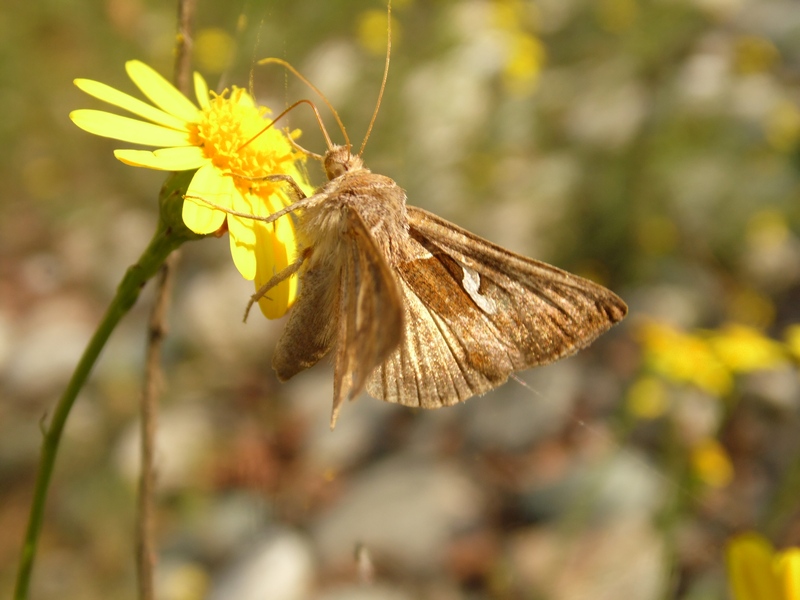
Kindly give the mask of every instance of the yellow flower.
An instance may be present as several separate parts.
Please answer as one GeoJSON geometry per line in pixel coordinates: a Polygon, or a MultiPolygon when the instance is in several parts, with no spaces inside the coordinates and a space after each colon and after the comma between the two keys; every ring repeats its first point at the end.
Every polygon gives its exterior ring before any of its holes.
{"type": "MultiPolygon", "coordinates": [[[[69,115],[76,125],[93,134],[158,148],[154,151],[136,150],[115,150],[115,156],[125,164],[167,171],[197,170],[187,190],[183,206],[183,219],[188,228],[201,235],[228,230],[233,261],[244,278],[254,280],[257,288],[294,261],[296,252],[296,239],[292,218],[287,215],[270,224],[231,214],[214,206],[248,215],[267,216],[293,202],[284,183],[262,180],[267,175],[282,174],[290,176],[308,193],[312,192],[299,165],[305,157],[293,148],[286,134],[274,127],[265,130],[267,108],[257,106],[248,91],[237,87],[218,95],[209,91],[203,78],[195,72],[194,85],[199,108],[150,67],[139,61],[130,61],[125,65],[128,75],[152,105],[96,81],[79,79],[74,82],[84,92],[145,119],[149,122],[95,110],[76,110],[69,115]]],[[[259,302],[262,312],[269,318],[281,317],[293,303],[297,292],[297,279],[293,277],[274,288],[259,302]]]]}
{"type": "Polygon", "coordinates": [[[724,395],[730,392],[733,386],[733,379],[730,372],[714,353],[705,340],[697,336],[684,333],[668,325],[655,322],[646,322],[640,327],[639,334],[643,346],[646,365],[655,372],[673,381],[691,383],[713,395],[724,395]]]}
{"type": "Polygon", "coordinates": [[[709,336],[709,344],[717,356],[731,371],[742,373],[779,368],[786,364],[786,355],[783,347],[778,343],[772,340],[756,329],[736,324],[727,324],[721,329],[709,336]]]}
{"type": "Polygon", "coordinates": [[[711,487],[720,488],[727,486],[732,480],[734,473],[733,466],[725,449],[715,438],[709,437],[702,440],[691,448],[691,461],[695,472],[702,481],[711,487]]]}
{"type": "Polygon", "coordinates": [[[649,420],[658,418],[665,413],[669,402],[666,386],[661,380],[651,376],[646,376],[639,379],[632,385],[627,394],[627,408],[637,418],[649,420]]]}
{"type": "Polygon", "coordinates": [[[794,359],[800,361],[800,325],[794,324],[796,325],[790,325],[784,332],[786,346],[789,353],[794,359]]]}
{"type": "Polygon", "coordinates": [[[729,579],[735,600],[800,600],[800,548],[790,548],[782,552],[776,552],[770,543],[760,535],[753,533],[745,533],[732,538],[727,545],[727,559],[729,579]]]}

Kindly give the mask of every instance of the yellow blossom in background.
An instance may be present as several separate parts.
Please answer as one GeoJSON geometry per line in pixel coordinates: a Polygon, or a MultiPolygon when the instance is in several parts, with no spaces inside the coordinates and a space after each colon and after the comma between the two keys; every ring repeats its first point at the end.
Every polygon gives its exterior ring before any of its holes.
{"type": "Polygon", "coordinates": [[[194,37],[193,52],[194,59],[200,70],[210,73],[219,74],[225,71],[230,65],[234,57],[236,49],[236,41],[225,29],[214,27],[199,29],[194,37]]]}
{"type": "Polygon", "coordinates": [[[770,542],[760,535],[753,533],[744,533],[732,538],[727,545],[727,564],[729,581],[735,600],[800,600],[800,548],[793,547],[781,552],[776,552],[770,542]]]}
{"type": "Polygon", "coordinates": [[[777,368],[786,364],[786,355],[782,345],[772,340],[756,329],[736,324],[729,324],[711,334],[709,342],[714,352],[725,365],[733,372],[743,373],[777,368]]]}
{"type": "Polygon", "coordinates": [[[663,381],[657,378],[650,376],[645,376],[637,380],[630,388],[627,393],[626,402],[628,411],[638,418],[648,420],[655,419],[661,416],[665,413],[668,406],[668,400],[666,387],[663,381]]]}
{"type": "Polygon", "coordinates": [[[738,72],[744,74],[752,74],[764,72],[772,68],[780,59],[779,51],[771,41],[765,38],[751,35],[744,35],[737,39],[735,47],[735,65],[738,72]]]}
{"type": "Polygon", "coordinates": [[[734,471],[733,466],[727,453],[718,440],[712,437],[707,437],[692,447],[690,456],[691,464],[698,478],[711,487],[720,488],[725,487],[733,479],[734,471]]]}
{"type": "Polygon", "coordinates": [[[502,73],[504,83],[509,93],[524,97],[532,92],[537,83],[546,58],[545,47],[539,39],[526,30],[526,26],[537,18],[534,4],[517,0],[495,0],[491,6],[492,11],[491,16],[496,27],[506,35],[506,57],[502,73]]]}
{"type": "Polygon", "coordinates": [[[794,150],[800,140],[800,109],[793,103],[789,100],[778,103],[768,114],[764,125],[766,132],[767,141],[778,151],[787,152],[794,150]]]}
{"type": "MultiPolygon", "coordinates": [[[[380,56],[386,54],[387,44],[387,15],[384,10],[374,9],[363,11],[359,16],[357,22],[357,37],[360,45],[371,53],[380,56]]],[[[399,23],[392,17],[391,26],[392,45],[396,45],[400,42],[402,34],[399,23]]]]}
{"type": "MultiPolygon", "coordinates": [[[[243,278],[255,280],[256,289],[295,260],[296,238],[291,216],[287,215],[270,224],[230,214],[225,209],[256,216],[267,216],[292,203],[284,184],[258,179],[275,174],[289,175],[308,193],[312,192],[299,165],[305,158],[293,148],[286,134],[274,127],[265,130],[268,109],[256,106],[248,91],[236,87],[219,95],[209,92],[205,80],[195,72],[194,85],[199,108],[150,67],[139,61],[130,61],[125,65],[128,75],[152,105],[96,81],[81,79],[74,81],[79,88],[90,95],[147,120],[143,121],[96,110],[76,110],[69,115],[76,125],[93,134],[142,145],[158,147],[156,151],[134,150],[115,150],[115,156],[125,164],[167,171],[197,170],[187,190],[183,206],[183,219],[187,227],[198,234],[209,234],[228,228],[232,258],[243,278]]],[[[267,318],[281,317],[295,300],[298,281],[293,277],[274,288],[258,303],[267,318]]]]}
{"type": "Polygon", "coordinates": [[[509,92],[519,95],[523,95],[533,90],[541,72],[546,56],[543,44],[535,37],[529,34],[518,33],[510,38],[509,55],[503,70],[504,80],[509,92]]]}
{"type": "Polygon", "coordinates": [[[785,244],[791,239],[791,229],[786,216],[780,210],[769,208],[754,212],[748,219],[745,232],[745,239],[748,245],[758,250],[770,250],[785,244]]]}
{"type": "Polygon", "coordinates": [[[776,309],[774,304],[769,297],[751,288],[741,287],[732,292],[726,303],[726,311],[733,322],[749,325],[763,330],[774,322],[776,309]]]}
{"type": "Polygon", "coordinates": [[[644,351],[645,365],[656,373],[675,381],[693,384],[714,395],[724,395],[731,391],[733,384],[733,379],[729,371],[712,350],[707,341],[699,336],[687,334],[665,324],[653,322],[646,322],[639,328],[639,335],[644,351]]]}
{"type": "Polygon", "coordinates": [[[791,329],[787,330],[787,343],[783,344],[772,339],[756,328],[737,324],[728,324],[716,330],[686,333],[662,323],[646,322],[639,329],[639,337],[642,344],[645,366],[650,371],[672,381],[693,384],[709,393],[719,396],[729,393],[733,387],[734,378],[737,374],[774,369],[786,366],[790,355],[800,355],[800,333],[791,329]]]}
{"type": "Polygon", "coordinates": [[[596,4],[597,20],[601,27],[608,32],[618,34],[631,29],[635,24],[639,14],[639,8],[637,0],[599,0],[596,4]]]}
{"type": "Polygon", "coordinates": [[[800,362],[800,325],[791,325],[785,330],[784,334],[788,353],[796,360],[800,362]]]}

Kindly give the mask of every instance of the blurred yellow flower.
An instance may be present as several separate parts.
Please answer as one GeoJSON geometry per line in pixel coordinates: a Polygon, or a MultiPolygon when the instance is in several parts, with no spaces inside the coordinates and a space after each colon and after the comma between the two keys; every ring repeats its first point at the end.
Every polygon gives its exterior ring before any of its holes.
{"type": "Polygon", "coordinates": [[[733,379],[729,371],[712,350],[706,340],[698,336],[687,334],[665,324],[653,322],[647,322],[640,327],[639,336],[644,348],[645,364],[656,373],[678,382],[691,383],[714,395],[723,395],[731,391],[733,384],[733,379]]]}
{"type": "Polygon", "coordinates": [[[756,249],[773,249],[782,245],[789,241],[792,235],[787,216],[782,212],[774,208],[767,208],[755,212],[748,218],[745,233],[745,239],[748,245],[756,249]]]}
{"type": "Polygon", "coordinates": [[[800,331],[787,330],[787,343],[783,344],[768,337],[758,329],[738,324],[727,324],[717,330],[703,331],[694,334],[682,332],[664,323],[645,322],[638,331],[643,348],[644,364],[649,370],[672,381],[694,384],[708,393],[720,396],[732,391],[735,374],[774,369],[787,365],[790,353],[800,357],[800,331]]]}
{"type": "MultiPolygon", "coordinates": [[[[361,13],[357,20],[357,38],[361,46],[371,53],[378,56],[384,55],[387,49],[387,16],[386,11],[378,9],[370,9],[361,13]]],[[[402,34],[400,23],[392,17],[391,24],[391,35],[393,45],[398,45],[401,40],[402,34]]]]}
{"type": "Polygon", "coordinates": [[[544,64],[546,55],[544,46],[539,39],[529,34],[518,32],[510,38],[508,58],[503,68],[504,81],[510,93],[521,95],[528,93],[535,87],[544,64]]]}
{"type": "Polygon", "coordinates": [[[636,0],[602,0],[595,4],[597,13],[597,18],[601,27],[608,32],[618,34],[626,31],[633,27],[638,17],[640,10],[636,0]]]}
{"type": "Polygon", "coordinates": [[[795,324],[795,325],[788,326],[784,333],[787,349],[789,353],[795,360],[800,361],[800,325],[795,324]]]}
{"type": "Polygon", "coordinates": [[[800,600],[800,548],[793,547],[781,552],[776,552],[770,543],[763,536],[748,532],[734,537],[727,544],[727,561],[729,581],[735,600],[800,600]]]}
{"type": "Polygon", "coordinates": [[[650,376],[646,376],[637,380],[628,391],[627,396],[627,407],[629,412],[635,417],[648,420],[655,419],[663,415],[666,411],[668,404],[667,392],[664,383],[660,379],[650,376]]]}
{"type": "Polygon", "coordinates": [[[771,41],[765,38],[751,35],[743,35],[737,39],[735,47],[735,64],[737,71],[743,74],[752,74],[764,72],[772,68],[780,59],[779,51],[771,41]]]}
{"type": "Polygon", "coordinates": [[[754,289],[746,287],[741,287],[732,291],[726,303],[726,311],[733,322],[749,325],[761,329],[768,327],[774,322],[776,309],[774,304],[770,297],[754,289]]]}
{"type": "Polygon", "coordinates": [[[220,74],[230,67],[236,51],[236,43],[234,37],[224,29],[217,27],[210,27],[198,30],[194,37],[193,53],[196,63],[200,69],[207,73],[220,74]]]}
{"type": "Polygon", "coordinates": [[[708,437],[691,447],[691,462],[697,476],[707,485],[717,488],[725,487],[732,480],[734,472],[733,466],[727,453],[719,441],[712,437],[708,437]]]}
{"type": "Polygon", "coordinates": [[[714,352],[725,365],[733,372],[743,373],[776,368],[786,364],[786,355],[782,346],[756,329],[736,324],[729,324],[711,334],[709,342],[714,352]]]}
{"type": "MultiPolygon", "coordinates": [[[[156,151],[116,150],[114,155],[125,164],[167,171],[197,170],[188,188],[183,207],[183,219],[188,228],[201,235],[228,230],[233,261],[244,278],[254,280],[257,288],[295,260],[296,241],[293,223],[289,214],[270,224],[230,214],[213,206],[247,215],[266,216],[292,203],[283,184],[260,179],[268,175],[283,174],[290,176],[308,193],[312,191],[300,166],[305,157],[294,149],[285,133],[273,127],[265,130],[268,108],[256,106],[248,91],[236,87],[219,95],[210,92],[204,79],[195,72],[194,85],[199,108],[150,67],[139,61],[130,61],[125,65],[128,75],[153,106],[97,81],[79,79],[74,82],[83,92],[144,118],[147,122],[96,110],[76,110],[69,115],[76,125],[93,134],[138,144],[159,147],[156,151]]],[[[269,318],[281,317],[293,303],[297,292],[297,279],[293,277],[272,289],[268,297],[259,302],[262,312],[269,318]]]]}
{"type": "Polygon", "coordinates": [[[491,5],[491,16],[493,24],[506,35],[506,56],[503,66],[503,81],[509,93],[519,96],[525,96],[534,91],[546,59],[546,50],[539,38],[526,31],[526,27],[539,19],[535,4],[518,0],[496,0],[491,5]]]}
{"type": "Polygon", "coordinates": [[[795,149],[800,140],[800,109],[792,102],[787,100],[779,103],[767,114],[764,126],[766,133],[767,140],[777,151],[789,152],[795,149]]]}

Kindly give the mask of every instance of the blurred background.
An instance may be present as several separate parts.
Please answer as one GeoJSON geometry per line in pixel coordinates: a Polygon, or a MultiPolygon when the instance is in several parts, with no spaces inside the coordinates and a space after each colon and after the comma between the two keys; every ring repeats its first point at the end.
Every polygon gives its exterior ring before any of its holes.
{"type": "MultiPolygon", "coordinates": [[[[184,245],[169,321],[158,442],[159,599],[583,599],[728,598],[724,544],[737,531],[760,531],[779,548],[800,545],[800,466],[798,361],[800,357],[800,154],[800,11],[792,0],[394,0],[391,67],[382,108],[363,157],[372,170],[395,178],[415,204],[516,251],[592,278],[620,293],[632,310],[624,322],[574,358],[528,372],[488,395],[438,412],[418,412],[364,397],[344,406],[335,432],[328,431],[333,373],[326,362],[280,385],[269,364],[283,321],[240,320],[253,285],[237,275],[224,238],[184,245]]],[[[92,78],[138,96],[123,62],[139,58],[171,78],[177,7],[151,0],[29,2],[7,0],[0,16],[0,407],[0,596],[10,596],[41,446],[40,420],[49,414],[128,265],[136,261],[155,228],[157,194],[165,175],[122,165],[110,152],[127,145],[82,133],[66,117],[75,108],[106,108],[73,87],[74,77],[92,78]]],[[[138,413],[151,286],[115,333],[71,415],[55,471],[31,593],[33,599],[135,598],[134,521],[138,413]]],[[[278,66],[253,66],[266,55],[286,58],[322,90],[340,113],[352,141],[361,144],[383,77],[387,8],[379,1],[300,2],[256,0],[236,5],[198,0],[193,62],[212,87],[252,86],[261,103],[278,110],[313,93],[278,66]]],[[[326,148],[310,112],[301,106],[286,123],[303,130],[302,145],[321,153],[326,148]]],[[[328,112],[320,108],[334,140],[343,140],[328,112]]],[[[323,183],[322,169],[310,162],[311,181],[323,183]]]]}

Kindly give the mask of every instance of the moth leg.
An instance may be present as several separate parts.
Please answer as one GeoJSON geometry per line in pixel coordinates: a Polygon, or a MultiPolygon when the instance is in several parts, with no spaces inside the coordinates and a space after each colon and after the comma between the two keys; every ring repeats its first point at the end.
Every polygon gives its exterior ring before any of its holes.
{"type": "Polygon", "coordinates": [[[260,216],[236,211],[202,197],[188,195],[184,195],[184,199],[188,199],[197,200],[226,213],[227,214],[265,223],[272,223],[281,217],[296,210],[303,208],[310,204],[312,204],[318,200],[318,196],[314,196],[306,197],[305,195],[298,200],[278,211],[267,216],[260,216]]]}
{"type": "Polygon", "coordinates": [[[283,182],[289,184],[293,192],[293,199],[297,202],[307,197],[306,195],[297,183],[291,176],[284,174],[273,174],[262,177],[250,179],[253,181],[262,181],[283,182]]]}
{"type": "Polygon", "coordinates": [[[259,300],[266,295],[268,291],[293,275],[300,269],[302,265],[312,253],[312,248],[305,248],[296,261],[275,275],[257,290],[251,297],[246,307],[243,319],[246,322],[250,311],[253,305],[259,300]]]}

